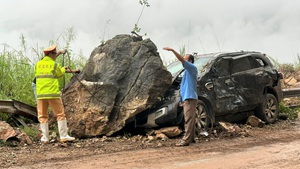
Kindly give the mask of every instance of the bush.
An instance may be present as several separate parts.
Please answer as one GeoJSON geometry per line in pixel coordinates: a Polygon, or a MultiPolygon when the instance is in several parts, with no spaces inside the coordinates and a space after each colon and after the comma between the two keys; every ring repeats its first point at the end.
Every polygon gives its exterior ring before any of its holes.
{"type": "Polygon", "coordinates": [[[280,72],[287,73],[291,73],[295,72],[295,69],[293,65],[291,64],[279,64],[278,69],[280,72]]]}
{"type": "Polygon", "coordinates": [[[280,103],[279,106],[279,112],[282,114],[284,114],[288,116],[288,119],[293,120],[297,119],[298,117],[298,112],[300,109],[298,108],[293,109],[285,106],[283,103],[280,103]]]}
{"type": "Polygon", "coordinates": [[[0,121],[7,121],[9,118],[9,114],[5,113],[1,113],[0,111],[0,121]]]}

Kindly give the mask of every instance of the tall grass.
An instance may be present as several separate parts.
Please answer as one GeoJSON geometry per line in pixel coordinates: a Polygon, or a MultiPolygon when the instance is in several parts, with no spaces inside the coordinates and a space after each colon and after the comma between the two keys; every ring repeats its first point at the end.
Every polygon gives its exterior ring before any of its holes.
{"type": "MultiPolygon", "coordinates": [[[[13,48],[6,44],[2,44],[2,51],[0,51],[0,99],[4,100],[11,99],[15,99],[26,103],[32,105],[36,105],[32,87],[31,87],[34,76],[34,67],[37,61],[43,57],[43,49],[48,46],[42,47],[38,46],[34,47],[26,42],[25,38],[22,34],[20,40],[21,45],[21,49],[17,50],[13,48]]],[[[68,49],[68,53],[64,57],[64,66],[69,66],[74,69],[82,69],[87,61],[87,57],[83,56],[82,53],[78,55],[73,54],[73,50],[71,48],[71,42],[75,40],[75,33],[73,28],[69,28],[68,31],[60,36],[55,40],[50,40],[48,45],[56,44],[62,48],[68,49]]],[[[67,74],[65,78],[65,84],[68,83],[72,75],[73,74],[67,74]]],[[[59,57],[56,61],[58,63],[62,66],[63,61],[63,57],[59,57]]],[[[62,79],[60,79],[61,84],[63,84],[62,79]]]]}
{"type": "Polygon", "coordinates": [[[14,99],[22,101],[25,101],[32,104],[34,102],[34,98],[32,97],[31,82],[33,78],[33,66],[30,62],[29,58],[25,57],[18,52],[16,51],[8,51],[5,47],[2,52],[0,54],[0,80],[1,78],[0,85],[0,95],[1,99],[14,99]]]}

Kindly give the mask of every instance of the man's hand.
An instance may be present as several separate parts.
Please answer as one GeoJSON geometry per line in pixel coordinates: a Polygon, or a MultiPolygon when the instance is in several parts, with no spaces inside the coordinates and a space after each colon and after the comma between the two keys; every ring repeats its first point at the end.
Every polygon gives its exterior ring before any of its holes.
{"type": "Polygon", "coordinates": [[[168,47],[164,47],[163,50],[172,51],[173,51],[173,49],[168,47]]]}
{"type": "Polygon", "coordinates": [[[63,49],[59,51],[61,55],[62,54],[65,54],[67,51],[67,49],[63,49]]]}
{"type": "Polygon", "coordinates": [[[70,73],[71,70],[69,66],[66,66],[62,68],[65,68],[66,72],[69,73],[70,73]]]}
{"type": "Polygon", "coordinates": [[[68,66],[63,67],[66,69],[66,73],[74,73],[78,74],[82,71],[78,70],[70,70],[72,69],[68,66]]]}
{"type": "Polygon", "coordinates": [[[74,73],[78,74],[82,71],[79,70],[73,70],[74,73]]]}
{"type": "Polygon", "coordinates": [[[184,102],[179,102],[178,106],[179,104],[179,107],[183,107],[184,106],[184,102]]]}

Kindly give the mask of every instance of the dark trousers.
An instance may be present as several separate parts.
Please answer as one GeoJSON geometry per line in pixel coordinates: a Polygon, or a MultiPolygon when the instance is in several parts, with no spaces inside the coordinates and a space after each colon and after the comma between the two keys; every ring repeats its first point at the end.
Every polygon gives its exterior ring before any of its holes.
{"type": "Polygon", "coordinates": [[[185,133],[182,139],[184,141],[188,143],[190,143],[194,140],[195,134],[195,120],[197,108],[196,110],[197,102],[197,100],[193,99],[188,99],[184,101],[183,106],[184,111],[185,125],[185,133]]]}

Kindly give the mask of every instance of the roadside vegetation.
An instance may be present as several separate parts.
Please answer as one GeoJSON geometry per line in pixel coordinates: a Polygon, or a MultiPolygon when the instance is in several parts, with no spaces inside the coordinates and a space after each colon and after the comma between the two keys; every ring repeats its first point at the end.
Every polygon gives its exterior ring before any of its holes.
{"type": "MultiPolygon", "coordinates": [[[[6,44],[1,44],[2,50],[0,53],[0,99],[13,99],[21,101],[26,103],[30,105],[36,105],[36,103],[31,85],[34,78],[34,67],[37,61],[43,58],[43,49],[48,46],[38,47],[40,46],[34,47],[28,43],[22,34],[20,43],[21,49],[17,50],[6,44]]],[[[55,40],[49,41],[49,45],[57,44],[59,49],[67,49],[67,53],[58,57],[57,62],[62,66],[69,66],[74,69],[78,69],[82,70],[88,58],[81,54],[77,54],[73,53],[70,43],[75,40],[75,33],[73,28],[70,28],[63,34],[55,40]]],[[[64,84],[67,84],[72,76],[72,74],[66,74],[65,77],[60,79],[60,84],[62,89],[64,84]]]]}
{"type": "MultiPolygon", "coordinates": [[[[88,56],[83,56],[82,53],[74,53],[72,48],[70,44],[76,39],[74,28],[70,28],[58,38],[54,40],[51,40],[47,46],[38,46],[34,47],[26,41],[25,37],[22,34],[20,38],[20,43],[21,49],[15,49],[7,44],[0,44],[1,49],[0,53],[0,100],[17,100],[36,107],[36,102],[33,91],[32,86],[32,82],[34,78],[34,69],[35,65],[39,60],[43,58],[43,49],[53,44],[57,44],[58,49],[67,49],[68,52],[64,55],[62,55],[55,61],[62,66],[69,66],[73,69],[77,69],[82,70],[85,65],[87,61],[88,56]]],[[[4,121],[8,122],[14,126],[20,127],[20,129],[26,133],[30,137],[32,141],[37,141],[37,137],[39,132],[36,127],[23,126],[17,123],[12,122],[12,118],[10,114],[0,112],[0,121],[4,121]]],[[[64,78],[60,78],[60,87],[63,88],[70,80],[73,74],[66,74],[64,78]]],[[[4,143],[0,140],[0,146],[11,146],[10,143],[4,143]]],[[[22,117],[25,122],[29,120],[22,117]]]]}
{"type": "MultiPolygon", "coordinates": [[[[295,63],[297,64],[291,64],[287,63],[281,64],[277,63],[277,65],[279,72],[283,73],[284,77],[286,76],[287,77],[292,75],[293,76],[292,74],[296,75],[300,75],[295,72],[300,72],[300,59],[298,55],[298,62],[295,63]]],[[[298,118],[298,112],[300,112],[300,107],[293,108],[289,108],[287,105],[286,107],[283,101],[279,106],[279,112],[286,115],[290,120],[294,120],[298,118]]],[[[300,100],[297,96],[297,98],[293,98],[298,106],[300,100]]],[[[285,88],[285,86],[282,87],[285,88]]]]}

